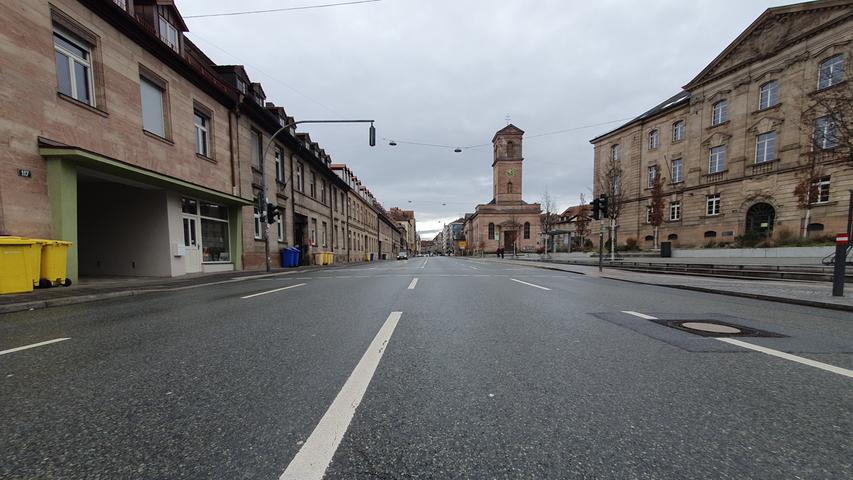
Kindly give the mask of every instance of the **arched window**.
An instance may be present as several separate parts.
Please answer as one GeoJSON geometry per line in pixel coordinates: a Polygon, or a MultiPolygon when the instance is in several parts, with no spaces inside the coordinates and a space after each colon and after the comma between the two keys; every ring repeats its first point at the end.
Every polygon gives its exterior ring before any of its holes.
{"type": "Polygon", "coordinates": [[[507,185],[507,193],[513,193],[513,184],[512,182],[508,182],[507,185]]]}
{"type": "Polygon", "coordinates": [[[678,235],[676,234],[669,234],[666,240],[673,241],[678,239],[678,235]]]}
{"type": "Polygon", "coordinates": [[[529,222],[525,222],[523,228],[523,238],[526,239],[530,239],[530,224],[529,222]]]}
{"type": "Polygon", "coordinates": [[[489,239],[494,239],[495,235],[495,227],[494,223],[489,223],[488,226],[488,235],[489,239]]]}
{"type": "Polygon", "coordinates": [[[706,231],[704,234],[704,238],[716,238],[717,234],[715,231],[706,231]]]}
{"type": "Polygon", "coordinates": [[[649,235],[645,236],[645,241],[654,241],[654,236],[652,235],[649,235]]]}

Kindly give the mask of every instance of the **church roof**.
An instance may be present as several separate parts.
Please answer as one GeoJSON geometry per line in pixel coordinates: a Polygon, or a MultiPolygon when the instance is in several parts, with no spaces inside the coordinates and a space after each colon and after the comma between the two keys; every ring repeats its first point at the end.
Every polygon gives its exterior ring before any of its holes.
{"type": "Polygon", "coordinates": [[[507,126],[496,132],[492,140],[493,143],[498,136],[507,135],[523,135],[525,132],[512,124],[508,124],[507,126]]]}

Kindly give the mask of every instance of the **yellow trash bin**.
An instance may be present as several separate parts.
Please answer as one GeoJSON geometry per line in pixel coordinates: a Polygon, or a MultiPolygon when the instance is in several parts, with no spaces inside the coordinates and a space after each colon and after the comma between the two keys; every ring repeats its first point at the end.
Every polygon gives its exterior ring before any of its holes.
{"type": "Polygon", "coordinates": [[[334,262],[334,254],[331,252],[327,252],[327,265],[332,265],[334,262]]]}
{"type": "Polygon", "coordinates": [[[34,244],[33,240],[16,237],[0,237],[0,294],[32,292],[33,288],[33,277],[29,270],[31,250],[34,244]]]}
{"type": "Polygon", "coordinates": [[[73,242],[54,240],[44,240],[44,244],[42,248],[42,255],[39,285],[44,287],[61,285],[66,286],[71,286],[71,280],[67,278],[67,261],[68,251],[73,242]]]}
{"type": "Polygon", "coordinates": [[[314,260],[314,265],[322,265],[323,263],[323,253],[321,252],[316,252],[313,254],[314,260]]]}
{"type": "Polygon", "coordinates": [[[42,255],[42,248],[49,240],[38,239],[15,236],[7,236],[3,238],[29,241],[33,243],[27,248],[28,270],[34,286],[38,286],[40,278],[42,255]]]}

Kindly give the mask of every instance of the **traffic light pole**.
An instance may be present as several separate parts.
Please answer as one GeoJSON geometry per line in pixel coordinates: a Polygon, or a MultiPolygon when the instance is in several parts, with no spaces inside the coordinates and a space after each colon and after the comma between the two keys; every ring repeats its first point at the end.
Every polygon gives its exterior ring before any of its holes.
{"type": "Polygon", "coordinates": [[[263,239],[265,247],[265,256],[266,272],[271,272],[271,263],[269,239],[269,224],[266,212],[268,203],[267,192],[266,171],[264,163],[268,151],[276,137],[283,131],[299,124],[305,124],[310,123],[314,124],[327,123],[370,123],[369,142],[369,146],[375,146],[375,129],[373,125],[374,120],[301,120],[288,123],[279,128],[270,138],[262,151],[260,160],[261,180],[262,186],[260,194],[259,209],[258,214],[262,216],[264,226],[263,231],[263,239]]]}
{"type": "Polygon", "coordinates": [[[602,219],[599,224],[600,225],[599,238],[599,263],[598,261],[599,272],[603,272],[603,243],[605,228],[604,224],[604,220],[602,219]]]}

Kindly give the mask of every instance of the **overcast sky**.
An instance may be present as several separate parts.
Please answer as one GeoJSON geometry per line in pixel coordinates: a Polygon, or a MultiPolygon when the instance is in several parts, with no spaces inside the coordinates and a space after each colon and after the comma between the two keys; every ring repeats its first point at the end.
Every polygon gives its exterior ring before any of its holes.
{"type": "MultiPolygon", "coordinates": [[[[647,0],[643,2],[608,0],[384,0],[374,3],[265,14],[187,19],[191,38],[218,64],[244,63],[252,80],[261,82],[269,99],[298,119],[372,118],[382,141],[374,148],[368,146],[367,128],[360,125],[302,126],[338,163],[347,163],[387,209],[396,206],[415,209],[419,232],[428,240],[440,226],[492,199],[491,147],[475,147],[454,154],[453,149],[407,145],[388,146],[388,139],[463,147],[490,143],[493,133],[506,125],[506,117],[524,131],[524,200],[537,203],[547,188],[560,210],[578,202],[579,193],[590,193],[593,159],[590,138],[616,127],[616,123],[551,135],[534,135],[634,117],[677,92],[767,8],[780,3],[755,0],[647,0]]],[[[337,2],[341,0],[177,0],[182,15],[266,9],[337,2]]]]}

